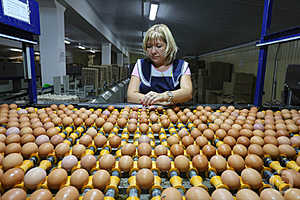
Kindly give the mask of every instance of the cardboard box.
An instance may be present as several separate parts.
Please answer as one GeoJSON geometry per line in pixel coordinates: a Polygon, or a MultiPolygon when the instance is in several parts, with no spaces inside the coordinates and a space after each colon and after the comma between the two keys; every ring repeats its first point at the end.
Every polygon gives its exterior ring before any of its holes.
{"type": "Polygon", "coordinates": [[[233,95],[234,91],[234,84],[231,82],[223,82],[223,95],[233,95]]]}

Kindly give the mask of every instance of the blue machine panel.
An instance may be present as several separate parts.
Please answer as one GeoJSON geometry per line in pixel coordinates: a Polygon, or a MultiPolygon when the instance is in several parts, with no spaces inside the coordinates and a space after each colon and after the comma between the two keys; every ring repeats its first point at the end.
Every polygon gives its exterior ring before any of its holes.
{"type": "Polygon", "coordinates": [[[32,34],[39,35],[40,35],[40,24],[39,7],[38,3],[34,0],[0,0],[0,24],[5,24],[21,30],[23,30],[32,34]],[[13,15],[5,15],[5,11],[6,9],[6,14],[8,13],[7,11],[11,12],[15,10],[16,11],[21,7],[17,5],[28,5],[29,11],[29,20],[23,19],[20,18],[21,14],[17,12],[16,15],[19,16],[19,19],[17,17],[15,18],[11,16],[13,15]],[[4,7],[6,8],[4,11],[4,7]]]}

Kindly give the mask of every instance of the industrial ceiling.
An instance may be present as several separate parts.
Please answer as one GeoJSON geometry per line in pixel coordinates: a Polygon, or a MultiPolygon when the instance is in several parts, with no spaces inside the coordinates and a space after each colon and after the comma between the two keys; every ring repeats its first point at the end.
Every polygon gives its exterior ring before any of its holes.
{"type": "MultiPolygon", "coordinates": [[[[141,51],[142,38],[143,32],[147,30],[150,26],[156,23],[163,23],[169,26],[174,36],[178,46],[180,56],[188,56],[199,55],[210,52],[257,40],[260,38],[264,4],[264,0],[213,0],[209,1],[205,0],[159,0],[159,8],[155,22],[148,20],[149,10],[149,0],[86,0],[87,4],[92,8],[96,15],[103,23],[129,52],[136,52],[141,51]]],[[[106,40],[106,36],[99,34],[95,28],[72,8],[72,4],[66,2],[66,0],[58,0],[65,3],[67,8],[65,15],[66,36],[92,46],[100,46],[102,42],[106,40]]],[[[300,0],[287,0],[285,1],[274,1],[271,32],[278,31],[296,26],[300,26],[300,0]]],[[[79,0],[75,0],[74,3],[79,0]]]]}

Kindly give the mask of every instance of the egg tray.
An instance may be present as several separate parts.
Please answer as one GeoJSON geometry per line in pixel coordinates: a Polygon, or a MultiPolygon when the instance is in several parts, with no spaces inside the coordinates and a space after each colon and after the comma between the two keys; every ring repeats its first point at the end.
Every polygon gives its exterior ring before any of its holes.
{"type": "MultiPolygon", "coordinates": [[[[119,197],[116,197],[116,199],[123,199],[124,196],[125,200],[128,196],[126,193],[126,189],[128,188],[128,180],[129,174],[127,173],[121,173],[119,188],[119,197]]],[[[160,177],[162,180],[161,186],[164,189],[171,186],[167,173],[162,173],[161,172],[160,177]]],[[[183,172],[179,175],[182,179],[182,184],[185,189],[189,189],[191,186],[189,179],[183,172]]],[[[203,178],[203,184],[208,187],[208,190],[210,194],[214,191],[214,187],[210,184],[210,180],[203,175],[198,174],[203,178]]],[[[142,192],[140,196],[140,199],[150,199],[150,195],[148,190],[142,190],[142,192]]],[[[153,134],[155,138],[155,143],[156,145],[160,144],[159,135],[157,134],[153,134]]],[[[134,134],[130,133],[129,134],[129,138],[128,143],[133,143],[134,134]]],[[[114,155],[118,149],[114,148],[112,148],[111,154],[114,155]]],[[[170,136],[169,130],[165,128],[165,130],[167,137],[170,136]]],[[[99,148],[95,155],[96,156],[98,157],[100,152],[101,148],[99,148]]],[[[117,135],[121,136],[123,129],[120,129],[117,135]]],[[[177,125],[175,125],[176,131],[179,131],[177,125]]],[[[50,171],[54,169],[57,166],[53,166],[51,170],[50,171]]],[[[185,125],[187,124],[184,124],[185,128],[190,129],[185,125]]],[[[263,179],[264,183],[267,180],[263,179]]],[[[233,196],[236,193],[232,192],[233,196]]],[[[104,135],[107,137],[109,134],[104,135]]],[[[100,130],[99,128],[98,131],[100,130]]]]}

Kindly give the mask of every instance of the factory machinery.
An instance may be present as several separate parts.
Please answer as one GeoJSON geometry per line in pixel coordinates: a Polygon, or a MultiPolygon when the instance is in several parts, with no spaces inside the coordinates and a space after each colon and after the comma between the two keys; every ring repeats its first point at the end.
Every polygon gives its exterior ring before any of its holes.
{"type": "Polygon", "coordinates": [[[282,199],[291,200],[300,199],[299,181],[300,159],[299,153],[300,141],[299,131],[300,123],[300,109],[260,109],[250,106],[238,109],[231,105],[214,107],[210,106],[198,106],[194,108],[174,107],[151,107],[145,108],[134,105],[101,105],[92,107],[76,105],[30,105],[0,104],[0,176],[2,200],[15,199],[41,199],[45,200],[58,199],[110,200],[119,199],[135,200],[142,199],[160,200],[197,199],[235,199],[239,200],[252,199],[282,199]]]}

